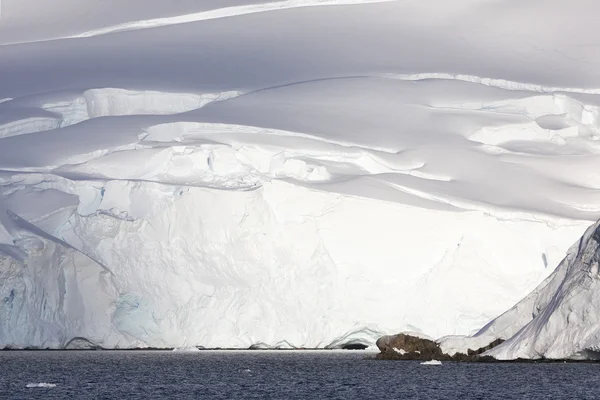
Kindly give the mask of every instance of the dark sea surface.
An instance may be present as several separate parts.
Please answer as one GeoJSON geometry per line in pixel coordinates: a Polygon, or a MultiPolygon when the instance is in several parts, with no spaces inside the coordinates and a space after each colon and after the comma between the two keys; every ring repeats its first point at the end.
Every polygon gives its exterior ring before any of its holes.
{"type": "Polygon", "coordinates": [[[114,351],[36,352],[0,352],[0,399],[280,399],[594,399],[600,398],[600,364],[573,363],[533,364],[519,364],[445,363],[439,366],[430,366],[410,361],[377,361],[364,358],[375,354],[362,351],[313,352],[287,351],[207,351],[188,353],[176,352],[114,351]],[[52,383],[56,387],[27,387],[28,384],[52,383]]]}

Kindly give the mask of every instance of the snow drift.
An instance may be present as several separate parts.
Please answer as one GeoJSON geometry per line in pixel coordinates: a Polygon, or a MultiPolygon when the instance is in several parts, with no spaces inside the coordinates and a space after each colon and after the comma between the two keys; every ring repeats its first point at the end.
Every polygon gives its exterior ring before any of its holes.
{"type": "Polygon", "coordinates": [[[341,347],[352,344],[372,345],[384,332],[415,331],[434,337],[473,332],[537,287],[600,211],[598,163],[600,59],[578,39],[597,36],[592,5],[542,1],[522,3],[499,1],[275,1],[222,0],[163,2],[134,0],[114,13],[115,2],[90,3],[68,0],[50,4],[33,0],[3,0],[0,29],[0,346],[97,348],[162,347],[341,347]],[[542,14],[547,24],[533,31],[530,23],[542,14]]]}

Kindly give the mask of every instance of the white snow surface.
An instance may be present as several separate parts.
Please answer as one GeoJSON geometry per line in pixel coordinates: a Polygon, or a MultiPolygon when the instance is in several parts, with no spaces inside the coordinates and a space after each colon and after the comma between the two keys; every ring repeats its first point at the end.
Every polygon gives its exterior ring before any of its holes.
{"type": "Polygon", "coordinates": [[[600,251],[600,221],[589,228],[578,242],[569,251],[566,257],[549,277],[519,303],[484,327],[480,332],[469,338],[448,337],[441,340],[443,350],[452,352],[484,346],[497,338],[508,339],[485,353],[499,359],[536,358],[565,359],[600,359],[600,328],[597,310],[600,304],[600,278],[599,273],[600,251]]]}
{"type": "Polygon", "coordinates": [[[471,334],[536,288],[552,271],[569,247],[600,214],[600,121],[600,54],[593,39],[598,33],[594,2],[546,0],[369,1],[145,0],[87,2],[76,0],[2,0],[0,12],[0,347],[65,347],[72,339],[104,347],[340,348],[348,344],[372,345],[380,335],[412,330],[431,337],[471,334]]]}

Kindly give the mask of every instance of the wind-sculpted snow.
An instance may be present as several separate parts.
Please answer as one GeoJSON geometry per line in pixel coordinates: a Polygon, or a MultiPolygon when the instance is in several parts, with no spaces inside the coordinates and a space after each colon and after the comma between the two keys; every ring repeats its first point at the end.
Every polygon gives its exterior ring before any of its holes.
{"type": "Polygon", "coordinates": [[[555,87],[523,82],[519,82],[502,79],[476,76],[472,75],[440,73],[420,73],[416,74],[385,74],[382,76],[392,79],[397,79],[411,81],[416,81],[432,79],[453,80],[475,83],[487,86],[516,91],[529,91],[543,93],[549,93],[562,92],[571,93],[594,94],[600,94],[600,89],[596,88],[555,87]]]}
{"type": "MultiPolygon", "coordinates": [[[[239,16],[250,14],[306,7],[350,5],[390,2],[399,0],[284,0],[280,1],[266,0],[254,4],[250,1],[236,1],[249,4],[237,5],[221,8],[215,7],[207,6],[208,10],[192,13],[174,16],[132,21],[104,27],[67,36],[60,37],[52,37],[45,39],[39,39],[34,41],[84,38],[124,31],[146,29],[223,18],[239,16]]],[[[21,42],[10,42],[6,44],[22,44],[29,41],[23,41],[21,42]]],[[[203,9],[205,8],[201,3],[195,7],[203,9]]],[[[115,8],[123,5],[118,4],[115,8]]],[[[146,4],[141,4],[138,6],[143,6],[146,4]]]]}
{"type": "MultiPolygon", "coordinates": [[[[60,2],[73,11],[61,16],[46,7],[49,23],[36,20],[24,3],[11,2],[0,23],[1,43],[0,62],[0,268],[0,346],[89,348],[142,347],[341,347],[358,344],[371,345],[383,334],[409,330],[434,337],[474,332],[544,282],[554,282],[551,269],[600,211],[598,164],[600,77],[595,52],[572,48],[571,38],[546,28],[541,34],[502,35],[506,20],[515,32],[530,27],[522,21],[541,15],[522,2],[507,15],[504,1],[419,2],[415,1],[181,1],[176,4],[131,0],[117,15],[92,4],[60,2]],[[536,57],[520,63],[533,46],[539,49],[536,57]]],[[[544,3],[543,15],[588,38],[595,25],[584,22],[592,13],[577,13],[577,24],[566,18],[560,2],[544,3]]],[[[530,321],[499,323],[471,341],[510,335],[530,321]]]]}
{"type": "Polygon", "coordinates": [[[214,101],[223,101],[240,95],[241,93],[233,91],[221,93],[205,93],[201,94],[181,93],[168,93],[153,91],[138,91],[110,88],[104,89],[92,89],[81,92],[59,92],[8,100],[0,105],[0,138],[70,126],[89,119],[107,116],[138,115],[163,115],[176,114],[198,109],[214,101]],[[8,119],[7,123],[2,121],[3,116],[8,119]]]}
{"type": "Polygon", "coordinates": [[[83,38],[90,37],[123,31],[153,28],[200,21],[230,17],[256,13],[281,10],[304,7],[346,5],[390,2],[399,0],[283,0],[250,5],[236,6],[167,18],[160,18],[126,23],[94,30],[75,35],[67,38],[83,38]]]}

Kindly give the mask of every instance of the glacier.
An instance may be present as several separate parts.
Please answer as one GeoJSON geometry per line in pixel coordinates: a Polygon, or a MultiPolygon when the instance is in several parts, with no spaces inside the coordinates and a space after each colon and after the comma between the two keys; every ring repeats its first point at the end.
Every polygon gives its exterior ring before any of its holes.
{"type": "MultiPolygon", "coordinates": [[[[337,348],[357,344],[372,346],[380,335],[408,330],[433,337],[471,334],[555,276],[554,268],[591,223],[600,217],[600,177],[597,173],[600,132],[600,60],[593,43],[584,41],[596,35],[592,1],[533,1],[521,4],[500,0],[416,1],[300,0],[276,1],[238,0],[105,2],[2,0],[0,10],[0,347],[22,348],[141,347],[194,348],[337,348]],[[534,29],[530,22],[541,18],[547,23],[534,29]]],[[[504,357],[539,354],[520,343],[504,357]]],[[[458,347],[461,339],[448,339],[447,348],[458,347]]],[[[511,336],[523,326],[510,321],[511,336]]]]}

